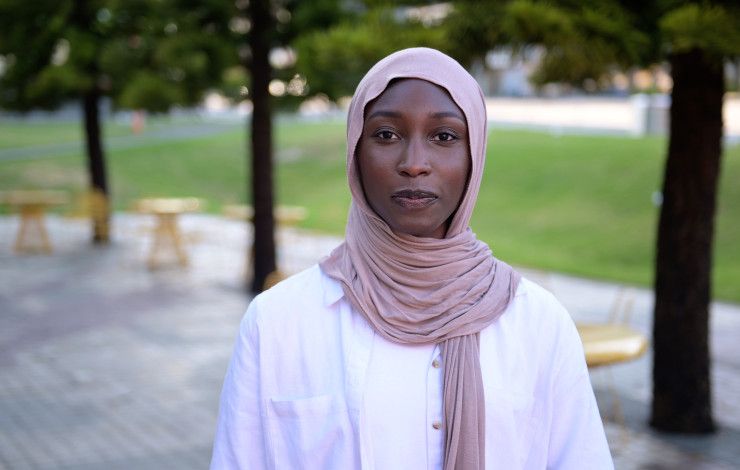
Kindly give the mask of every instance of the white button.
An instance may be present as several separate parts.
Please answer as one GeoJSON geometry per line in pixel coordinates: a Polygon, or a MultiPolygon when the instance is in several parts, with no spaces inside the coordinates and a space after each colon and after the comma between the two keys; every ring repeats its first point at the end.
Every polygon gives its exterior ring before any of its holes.
{"type": "Polygon", "coordinates": [[[441,429],[442,425],[443,424],[439,421],[435,421],[432,423],[432,427],[436,430],[437,430],[441,429]]]}

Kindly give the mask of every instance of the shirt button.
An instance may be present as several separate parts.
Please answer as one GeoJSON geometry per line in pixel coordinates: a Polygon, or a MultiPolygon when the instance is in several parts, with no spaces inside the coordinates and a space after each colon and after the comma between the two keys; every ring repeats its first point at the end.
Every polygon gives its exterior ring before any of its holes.
{"type": "Polygon", "coordinates": [[[432,363],[432,366],[435,368],[440,368],[441,363],[440,362],[438,359],[434,359],[432,363]]]}
{"type": "Polygon", "coordinates": [[[436,430],[437,430],[441,429],[442,425],[443,424],[439,421],[435,421],[432,423],[432,427],[436,430]]]}

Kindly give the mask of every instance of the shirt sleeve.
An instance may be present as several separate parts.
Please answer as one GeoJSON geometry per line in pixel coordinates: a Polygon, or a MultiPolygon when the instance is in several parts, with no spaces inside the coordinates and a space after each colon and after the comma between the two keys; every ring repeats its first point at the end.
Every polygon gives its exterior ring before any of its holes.
{"type": "Polygon", "coordinates": [[[587,468],[597,470],[613,470],[613,462],[605,435],[603,425],[590,381],[580,338],[574,324],[568,314],[564,312],[565,321],[561,328],[560,344],[561,360],[555,371],[553,386],[553,417],[551,427],[547,469],[575,470],[587,468]]]}
{"type": "Polygon", "coordinates": [[[267,468],[265,457],[265,434],[263,430],[263,420],[261,410],[261,395],[259,385],[259,333],[256,322],[257,316],[257,302],[255,299],[250,305],[241,323],[240,330],[224,382],[220,400],[219,414],[210,468],[211,470],[232,469],[260,469],[267,468]]]}

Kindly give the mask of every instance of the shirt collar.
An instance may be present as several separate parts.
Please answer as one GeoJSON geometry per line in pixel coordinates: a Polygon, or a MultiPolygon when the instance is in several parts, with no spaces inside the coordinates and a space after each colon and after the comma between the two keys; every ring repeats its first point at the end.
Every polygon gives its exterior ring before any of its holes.
{"type": "Polygon", "coordinates": [[[340,282],[335,279],[331,278],[322,271],[322,277],[323,297],[324,305],[328,307],[333,304],[340,300],[344,296],[344,292],[341,286],[340,282]]]}

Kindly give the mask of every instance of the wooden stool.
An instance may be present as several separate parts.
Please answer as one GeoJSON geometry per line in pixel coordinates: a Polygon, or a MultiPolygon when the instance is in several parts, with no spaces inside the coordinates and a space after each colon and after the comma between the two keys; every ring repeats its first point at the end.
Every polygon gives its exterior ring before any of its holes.
{"type": "Polygon", "coordinates": [[[68,199],[67,193],[62,191],[42,190],[14,190],[0,193],[0,200],[19,212],[20,222],[14,245],[14,252],[19,253],[42,252],[48,254],[52,254],[52,247],[45,223],[45,213],[50,207],[67,203],[68,199]]]}
{"type": "Polygon", "coordinates": [[[185,267],[190,263],[184,247],[184,241],[178,226],[178,216],[184,213],[198,211],[201,206],[201,201],[196,198],[146,198],[136,201],[135,205],[137,212],[155,215],[156,224],[148,261],[148,269],[154,269],[159,265],[158,254],[166,247],[171,247],[175,254],[179,265],[185,267]]]}

